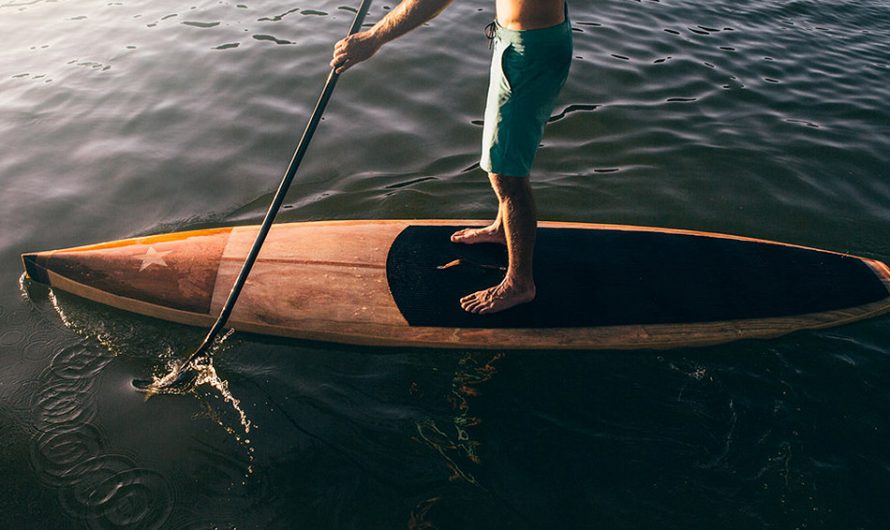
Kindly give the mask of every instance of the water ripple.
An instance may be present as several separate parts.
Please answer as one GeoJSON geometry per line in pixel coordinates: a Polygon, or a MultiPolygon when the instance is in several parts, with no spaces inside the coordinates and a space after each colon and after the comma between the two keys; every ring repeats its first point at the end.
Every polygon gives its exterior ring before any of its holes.
{"type": "Polygon", "coordinates": [[[85,521],[92,528],[128,528],[153,529],[162,528],[173,509],[174,501],[170,487],[164,477],[153,471],[137,467],[129,457],[107,453],[104,434],[93,422],[97,408],[92,389],[97,376],[111,360],[111,356],[82,344],[60,349],[40,378],[39,387],[32,402],[38,433],[31,452],[31,461],[41,480],[48,485],[58,489],[62,507],[69,516],[85,521]]]}
{"type": "Polygon", "coordinates": [[[270,35],[260,34],[256,34],[258,35],[253,35],[253,39],[261,41],[271,41],[279,45],[286,45],[295,44],[292,42],[284,39],[280,39],[276,37],[270,35]]]}
{"type": "Polygon", "coordinates": [[[163,528],[172,511],[173,501],[172,493],[164,477],[151,470],[136,468],[128,457],[106,454],[82,461],[72,472],[79,479],[60,491],[60,501],[66,512],[76,518],[88,521],[91,528],[107,529],[118,528],[159,529],[163,528]]]}
{"type": "Polygon", "coordinates": [[[257,19],[258,21],[263,22],[263,21],[278,22],[282,20],[287,16],[300,10],[300,8],[295,8],[282,13],[282,14],[269,17],[264,17],[257,19]]]}
{"type": "Polygon", "coordinates": [[[220,25],[220,22],[216,21],[217,22],[211,22],[189,21],[183,21],[181,24],[193,27],[205,29],[215,27],[220,25]]]}

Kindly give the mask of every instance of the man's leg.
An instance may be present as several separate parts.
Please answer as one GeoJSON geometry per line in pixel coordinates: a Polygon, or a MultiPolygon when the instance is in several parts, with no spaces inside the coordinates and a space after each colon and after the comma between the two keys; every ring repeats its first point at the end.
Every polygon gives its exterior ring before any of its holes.
{"type": "MultiPolygon", "coordinates": [[[[481,314],[494,313],[533,300],[535,296],[535,286],[533,276],[533,257],[537,223],[535,203],[528,178],[506,176],[490,173],[489,177],[499,202],[499,211],[498,216],[508,252],[508,266],[506,275],[500,284],[464,297],[460,301],[463,309],[469,312],[481,314]]],[[[497,218],[492,227],[498,224],[497,218]]]]}

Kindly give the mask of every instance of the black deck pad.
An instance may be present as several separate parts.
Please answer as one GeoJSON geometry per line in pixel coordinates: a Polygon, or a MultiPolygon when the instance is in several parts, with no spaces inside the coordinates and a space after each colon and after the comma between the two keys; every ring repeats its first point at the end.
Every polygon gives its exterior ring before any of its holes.
{"type": "Polygon", "coordinates": [[[464,245],[451,243],[449,237],[459,226],[409,226],[395,239],[387,259],[387,276],[394,301],[410,325],[467,328],[526,328],[589,327],[638,324],[677,324],[789,316],[854,307],[887,298],[888,291],[868,266],[856,258],[780,245],[692,235],[606,229],[539,228],[535,254],[536,301],[497,314],[480,316],[465,313],[458,304],[461,296],[495,285],[503,278],[506,261],[506,248],[495,244],[464,245]],[[457,259],[461,264],[442,269],[438,268],[457,259]]]}

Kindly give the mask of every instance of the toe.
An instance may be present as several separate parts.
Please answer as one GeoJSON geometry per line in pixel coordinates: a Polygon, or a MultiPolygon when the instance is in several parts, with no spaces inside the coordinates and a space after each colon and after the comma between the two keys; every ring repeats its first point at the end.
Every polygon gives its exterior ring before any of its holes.
{"type": "Polygon", "coordinates": [[[477,302],[475,295],[470,295],[463,297],[460,301],[460,306],[465,310],[469,310],[468,308],[473,305],[477,302]]]}
{"type": "Polygon", "coordinates": [[[466,237],[467,234],[469,229],[463,229],[456,232],[451,235],[450,239],[452,242],[456,242],[466,237]]]}
{"type": "Polygon", "coordinates": [[[469,305],[466,310],[471,313],[475,314],[479,314],[482,309],[485,305],[481,302],[477,302],[469,305]]]}
{"type": "Polygon", "coordinates": [[[466,311],[472,313],[478,313],[479,307],[483,304],[482,296],[483,292],[476,292],[461,299],[461,307],[466,311]]]}
{"type": "Polygon", "coordinates": [[[493,305],[491,302],[483,303],[476,308],[475,309],[474,313],[482,315],[491,312],[493,305]]]}

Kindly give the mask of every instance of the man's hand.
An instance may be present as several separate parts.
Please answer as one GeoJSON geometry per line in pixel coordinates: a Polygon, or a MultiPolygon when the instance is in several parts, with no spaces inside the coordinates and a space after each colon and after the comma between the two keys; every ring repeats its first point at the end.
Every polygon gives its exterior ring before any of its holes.
{"type": "Polygon", "coordinates": [[[356,33],[337,42],[334,48],[333,57],[330,63],[331,67],[335,68],[335,72],[339,74],[356,64],[372,57],[380,47],[382,43],[381,44],[371,31],[365,31],[356,33]]]}
{"type": "Polygon", "coordinates": [[[334,48],[333,57],[330,64],[338,75],[356,64],[371,58],[383,44],[395,39],[431,19],[441,12],[453,0],[400,0],[397,6],[391,10],[378,22],[371,29],[357,33],[339,41],[334,48]]]}

